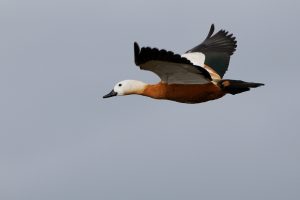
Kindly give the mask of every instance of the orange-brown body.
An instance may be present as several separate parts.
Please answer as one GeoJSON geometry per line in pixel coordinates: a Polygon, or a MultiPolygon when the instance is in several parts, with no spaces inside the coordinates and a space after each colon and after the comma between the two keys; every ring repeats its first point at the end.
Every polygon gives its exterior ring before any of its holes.
{"type": "Polygon", "coordinates": [[[157,83],[159,84],[151,85],[147,85],[146,88],[139,94],[146,96],[157,99],[164,99],[185,103],[199,103],[220,98],[224,96],[226,93],[218,86],[212,83],[202,84],[191,84],[187,85],[183,84],[175,84],[157,83]]]}

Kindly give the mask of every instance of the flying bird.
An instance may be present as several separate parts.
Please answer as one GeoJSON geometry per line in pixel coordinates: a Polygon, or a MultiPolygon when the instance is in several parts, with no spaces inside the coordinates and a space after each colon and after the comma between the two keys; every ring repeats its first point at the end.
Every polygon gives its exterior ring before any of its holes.
{"type": "Polygon", "coordinates": [[[134,44],[134,60],[136,65],[141,69],[150,71],[158,75],[161,80],[158,84],[147,84],[143,82],[135,80],[125,80],[117,83],[111,92],[102,98],[107,98],[115,96],[129,95],[134,94],[146,96],[156,99],[164,99],[184,103],[199,103],[217,99],[222,97],[227,94],[235,95],[263,85],[262,83],[247,82],[240,80],[222,79],[228,68],[230,57],[236,49],[237,45],[236,38],[223,29],[214,34],[214,24],[212,24],[209,32],[206,38],[202,43],[191,49],[182,55],[176,54],[171,51],[161,50],[154,48],[146,47],[140,48],[136,41],[134,44]]]}

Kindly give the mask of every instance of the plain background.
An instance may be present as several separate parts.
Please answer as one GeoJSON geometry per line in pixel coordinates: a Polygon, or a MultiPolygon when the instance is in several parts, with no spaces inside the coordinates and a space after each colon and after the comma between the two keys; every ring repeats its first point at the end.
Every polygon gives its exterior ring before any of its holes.
{"type": "Polygon", "coordinates": [[[50,0],[46,1],[36,0],[0,0],[0,121],[0,200],[77,200],[81,199],[126,200],[200,200],[254,200],[300,200],[300,180],[299,81],[299,34],[300,4],[298,0],[270,1],[253,0],[249,1],[199,1],[153,1],[50,0]],[[117,97],[103,100],[102,96],[110,91],[116,82],[126,79],[135,79],[151,83],[159,81],[156,76],[135,66],[133,60],[133,42],[137,41],[142,46],[158,47],[182,53],[201,42],[207,35],[211,23],[215,23],[216,29],[227,29],[237,37],[238,45],[225,78],[262,82],[267,85],[236,96],[229,95],[221,99],[201,104],[190,105],[167,101],[160,101],[138,96],[117,97]]]}

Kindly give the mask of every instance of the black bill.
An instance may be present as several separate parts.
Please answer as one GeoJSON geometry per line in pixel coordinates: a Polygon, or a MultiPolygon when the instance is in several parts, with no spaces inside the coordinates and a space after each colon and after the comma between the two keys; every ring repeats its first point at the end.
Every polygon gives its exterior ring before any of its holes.
{"type": "Polygon", "coordinates": [[[117,91],[116,93],[113,89],[111,92],[104,96],[103,97],[103,98],[107,98],[112,97],[117,95],[117,91]]]}

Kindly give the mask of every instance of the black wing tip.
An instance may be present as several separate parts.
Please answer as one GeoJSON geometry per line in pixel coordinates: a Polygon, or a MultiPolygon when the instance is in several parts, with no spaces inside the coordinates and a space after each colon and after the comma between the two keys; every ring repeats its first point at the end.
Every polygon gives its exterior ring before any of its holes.
{"type": "Polygon", "coordinates": [[[214,32],[215,28],[214,24],[211,24],[211,26],[208,34],[206,38],[207,39],[211,37],[214,32]]]}
{"type": "Polygon", "coordinates": [[[207,51],[226,51],[227,55],[231,55],[236,51],[237,43],[236,37],[231,33],[223,29],[219,30],[217,33],[213,34],[215,29],[214,23],[213,25],[212,23],[208,34],[205,40],[199,45],[187,51],[186,53],[196,52],[207,51]]]}
{"type": "Polygon", "coordinates": [[[134,44],[134,48],[135,64],[139,66],[140,65],[152,60],[157,60],[169,62],[179,63],[184,64],[188,64],[192,65],[192,63],[187,59],[183,57],[182,57],[178,54],[176,54],[172,51],[168,51],[164,49],[153,48],[149,47],[142,47],[141,50],[137,44],[134,44]]]}
{"type": "Polygon", "coordinates": [[[138,58],[140,52],[140,48],[137,42],[134,42],[134,60],[136,65],[140,64],[139,63],[138,58]]]}
{"type": "Polygon", "coordinates": [[[231,33],[230,33],[227,31],[223,29],[220,30],[220,31],[216,33],[213,37],[219,38],[223,38],[222,37],[227,40],[230,44],[226,44],[228,45],[227,47],[229,48],[227,52],[230,55],[234,55],[232,54],[236,51],[237,45],[237,41],[235,36],[231,33]]]}
{"type": "Polygon", "coordinates": [[[134,51],[138,53],[140,52],[140,48],[137,42],[134,42],[134,51]]]}

